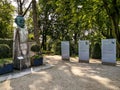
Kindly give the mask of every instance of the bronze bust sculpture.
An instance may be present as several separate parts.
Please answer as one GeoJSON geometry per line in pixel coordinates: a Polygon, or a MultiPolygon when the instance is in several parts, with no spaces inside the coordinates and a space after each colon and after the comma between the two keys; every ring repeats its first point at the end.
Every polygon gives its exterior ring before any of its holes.
{"type": "Polygon", "coordinates": [[[16,23],[18,27],[23,28],[24,28],[25,24],[25,21],[23,16],[22,15],[18,15],[15,19],[15,23],[16,23]]]}

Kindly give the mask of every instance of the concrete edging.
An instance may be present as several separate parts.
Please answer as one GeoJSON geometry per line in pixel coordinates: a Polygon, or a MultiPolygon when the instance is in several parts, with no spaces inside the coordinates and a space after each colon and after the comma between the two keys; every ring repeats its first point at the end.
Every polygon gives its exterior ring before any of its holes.
{"type": "Polygon", "coordinates": [[[37,71],[39,71],[53,67],[54,65],[47,64],[43,66],[33,67],[26,69],[23,70],[18,72],[13,72],[5,75],[1,75],[0,78],[0,82],[7,80],[8,80],[21,77],[26,75],[29,74],[33,73],[37,71]]]}

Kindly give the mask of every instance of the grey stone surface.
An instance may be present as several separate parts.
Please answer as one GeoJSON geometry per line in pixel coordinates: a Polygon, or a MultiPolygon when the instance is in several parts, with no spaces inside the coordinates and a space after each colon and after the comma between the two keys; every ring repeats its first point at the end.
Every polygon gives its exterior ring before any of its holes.
{"type": "Polygon", "coordinates": [[[32,67],[27,69],[25,69],[21,71],[15,71],[11,73],[2,75],[0,77],[0,82],[7,80],[21,77],[31,73],[35,72],[46,69],[53,67],[55,65],[48,64],[47,64],[40,66],[36,67],[32,67]]]}

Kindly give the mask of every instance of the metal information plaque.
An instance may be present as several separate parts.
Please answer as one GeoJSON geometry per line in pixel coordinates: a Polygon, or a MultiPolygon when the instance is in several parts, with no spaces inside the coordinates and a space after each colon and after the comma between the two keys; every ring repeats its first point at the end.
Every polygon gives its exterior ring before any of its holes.
{"type": "Polygon", "coordinates": [[[105,64],[111,64],[116,65],[116,39],[103,39],[102,42],[102,63],[105,64]]]}
{"type": "Polygon", "coordinates": [[[69,45],[69,41],[62,41],[61,44],[61,48],[62,60],[69,60],[70,56],[69,45]]]}
{"type": "Polygon", "coordinates": [[[78,48],[79,58],[79,62],[85,62],[89,63],[89,41],[87,40],[79,40],[78,44],[78,48]]]}

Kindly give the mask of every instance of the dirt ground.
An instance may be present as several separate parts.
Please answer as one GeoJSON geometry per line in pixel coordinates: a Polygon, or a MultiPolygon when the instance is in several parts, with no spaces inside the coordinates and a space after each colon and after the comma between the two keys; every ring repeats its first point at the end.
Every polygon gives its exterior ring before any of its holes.
{"type": "Polygon", "coordinates": [[[76,58],[71,58],[71,62],[66,61],[62,61],[60,56],[55,55],[53,56],[45,56],[44,59],[45,62],[55,65],[52,68],[33,73],[19,78],[5,81],[0,83],[0,90],[120,90],[120,63],[117,63],[117,66],[114,66],[102,65],[100,61],[91,59],[90,62],[91,63],[78,63],[78,59],[76,58]]]}

